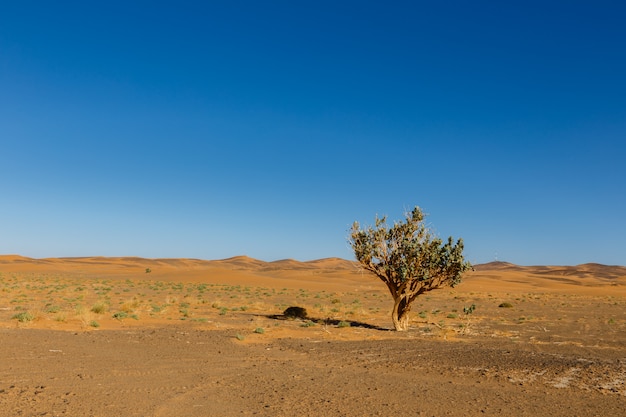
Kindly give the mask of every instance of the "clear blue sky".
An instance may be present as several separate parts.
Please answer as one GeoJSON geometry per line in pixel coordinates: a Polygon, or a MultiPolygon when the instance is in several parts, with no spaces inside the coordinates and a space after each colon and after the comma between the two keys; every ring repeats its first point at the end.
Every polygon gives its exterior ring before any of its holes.
{"type": "Polygon", "coordinates": [[[415,205],[422,206],[437,234],[464,238],[467,258],[476,264],[497,259],[522,264],[626,263],[626,2],[524,1],[377,2],[359,1],[105,1],[24,1],[0,1],[0,254],[16,253],[32,257],[93,256],[193,257],[213,260],[243,254],[268,261],[285,258],[307,260],[334,256],[353,259],[345,238],[353,220],[370,225],[377,213],[396,219],[415,205]]]}

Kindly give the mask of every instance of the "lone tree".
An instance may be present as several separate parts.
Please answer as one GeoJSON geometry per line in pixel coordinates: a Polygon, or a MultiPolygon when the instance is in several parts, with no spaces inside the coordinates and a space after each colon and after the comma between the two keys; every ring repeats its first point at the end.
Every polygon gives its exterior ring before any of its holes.
{"type": "Polygon", "coordinates": [[[386,217],[376,217],[375,226],[362,229],[357,221],[353,224],[349,241],[354,251],[356,258],[363,268],[373,273],[386,284],[394,300],[392,319],[396,331],[404,331],[408,329],[409,319],[408,314],[411,308],[411,304],[419,295],[429,291],[447,286],[454,286],[460,283],[462,274],[473,267],[463,258],[463,241],[459,238],[455,244],[450,236],[445,244],[439,237],[434,237],[429,229],[424,223],[424,215],[419,207],[415,207],[410,213],[406,213],[404,222],[394,222],[393,226],[388,227],[386,217]]]}

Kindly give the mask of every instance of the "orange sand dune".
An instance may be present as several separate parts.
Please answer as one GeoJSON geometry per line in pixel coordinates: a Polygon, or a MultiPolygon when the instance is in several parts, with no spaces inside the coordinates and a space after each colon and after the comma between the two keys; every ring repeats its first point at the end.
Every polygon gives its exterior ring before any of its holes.
{"type": "Polygon", "coordinates": [[[468,286],[477,290],[492,291],[506,291],[515,290],[561,292],[595,295],[608,294],[613,295],[626,294],[626,267],[620,266],[611,266],[595,264],[585,264],[574,266],[522,266],[501,262],[494,262],[475,266],[475,271],[469,274],[465,282],[468,286]]]}
{"type": "MultiPolygon", "coordinates": [[[[0,272],[14,272],[81,275],[88,277],[185,281],[278,287],[319,289],[333,287],[339,290],[368,290],[385,288],[383,284],[370,274],[359,268],[356,262],[338,258],[330,258],[304,262],[289,259],[267,262],[244,256],[240,256],[219,260],[206,260],[183,258],[169,258],[151,259],[135,257],[73,257],[34,259],[16,255],[0,255],[0,272]]],[[[626,294],[626,267],[595,264],[585,264],[574,266],[520,266],[503,262],[493,262],[474,266],[475,270],[466,274],[464,281],[457,289],[461,291],[490,291],[495,292],[518,291],[555,291],[588,294],[626,294]]]]}

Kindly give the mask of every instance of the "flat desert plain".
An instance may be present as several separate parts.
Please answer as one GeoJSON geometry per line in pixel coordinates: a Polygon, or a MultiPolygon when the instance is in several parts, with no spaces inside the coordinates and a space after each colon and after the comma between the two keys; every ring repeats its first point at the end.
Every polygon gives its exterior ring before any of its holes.
{"type": "Polygon", "coordinates": [[[0,256],[0,416],[473,416],[626,416],[626,267],[587,264],[571,267],[522,267],[500,262],[476,266],[458,287],[442,289],[421,296],[413,306],[410,331],[391,332],[391,299],[383,283],[347,260],[333,259],[303,262],[288,260],[267,263],[242,256],[213,262],[189,259],[93,258],[31,259],[18,256],[0,256]],[[291,305],[307,309],[307,319],[288,319],[281,314],[291,305]]]}

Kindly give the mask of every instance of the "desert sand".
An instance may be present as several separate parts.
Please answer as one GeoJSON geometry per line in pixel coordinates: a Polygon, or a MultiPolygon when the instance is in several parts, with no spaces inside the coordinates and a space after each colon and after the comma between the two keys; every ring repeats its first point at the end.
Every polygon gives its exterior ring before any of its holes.
{"type": "Polygon", "coordinates": [[[589,264],[568,267],[552,266],[525,267],[499,262],[475,266],[459,286],[426,293],[413,306],[410,331],[393,332],[390,314],[392,300],[383,284],[348,260],[337,259],[265,262],[245,257],[214,261],[189,259],[89,258],[32,259],[14,255],[0,256],[0,416],[390,416],[460,416],[477,415],[510,416],[626,416],[626,267],[589,264]],[[287,319],[281,315],[288,306],[306,307],[308,319],[287,319]],[[464,314],[464,308],[475,304],[474,313],[464,314]]]}

